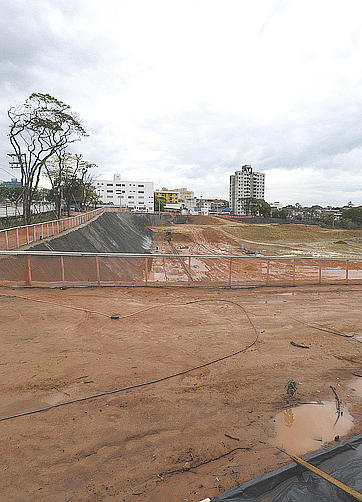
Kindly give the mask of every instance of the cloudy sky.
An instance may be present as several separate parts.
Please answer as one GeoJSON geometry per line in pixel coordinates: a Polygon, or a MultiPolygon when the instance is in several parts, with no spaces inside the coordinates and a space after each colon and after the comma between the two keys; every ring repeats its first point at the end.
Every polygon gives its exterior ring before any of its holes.
{"type": "Polygon", "coordinates": [[[348,0],[63,0],[0,0],[0,179],[9,179],[7,108],[21,103],[33,92],[49,93],[70,105],[82,118],[89,137],[76,145],[76,150],[98,165],[96,174],[106,179],[119,171],[125,179],[153,180],[156,187],[190,187],[199,196],[228,197],[229,174],[244,164],[251,164],[255,170],[266,173],[266,200],[308,204],[362,204],[362,1],[348,0]]]}

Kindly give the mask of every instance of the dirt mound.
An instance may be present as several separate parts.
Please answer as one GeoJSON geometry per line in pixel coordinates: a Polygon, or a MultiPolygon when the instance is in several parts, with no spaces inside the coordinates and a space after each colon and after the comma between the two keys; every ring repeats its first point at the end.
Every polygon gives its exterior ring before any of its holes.
{"type": "Polygon", "coordinates": [[[188,217],[187,223],[199,225],[220,225],[225,224],[225,222],[218,218],[212,217],[213,216],[197,215],[193,215],[188,217]]]}

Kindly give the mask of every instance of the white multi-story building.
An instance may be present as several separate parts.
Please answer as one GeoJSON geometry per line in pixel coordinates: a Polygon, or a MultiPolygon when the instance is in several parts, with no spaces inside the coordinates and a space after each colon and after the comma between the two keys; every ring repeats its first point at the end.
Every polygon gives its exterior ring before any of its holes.
{"type": "Polygon", "coordinates": [[[102,203],[107,204],[112,204],[119,207],[132,209],[149,212],[154,212],[154,191],[153,182],[131,181],[123,181],[120,174],[115,174],[112,180],[95,180],[96,193],[100,196],[102,203]]]}
{"type": "Polygon", "coordinates": [[[264,199],[265,187],[265,173],[253,172],[251,165],[244,165],[240,171],[236,171],[235,174],[230,176],[230,208],[233,215],[241,215],[245,214],[244,209],[244,204],[242,199],[249,198],[264,199]]]}

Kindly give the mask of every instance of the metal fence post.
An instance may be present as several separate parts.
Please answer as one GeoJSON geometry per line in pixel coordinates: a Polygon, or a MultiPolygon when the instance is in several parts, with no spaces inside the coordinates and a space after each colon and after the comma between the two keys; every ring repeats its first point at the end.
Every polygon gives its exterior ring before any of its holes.
{"type": "Polygon", "coordinates": [[[188,287],[192,286],[191,285],[191,279],[190,281],[191,275],[191,256],[189,256],[188,259],[188,287]]]}
{"type": "Polygon", "coordinates": [[[29,244],[29,228],[27,225],[26,230],[27,244],[29,244]]]}
{"type": "Polygon", "coordinates": [[[18,249],[19,247],[19,230],[17,226],[16,230],[17,244],[18,249]]]}
{"type": "Polygon", "coordinates": [[[229,260],[229,277],[228,284],[229,288],[231,288],[232,278],[232,256],[229,260]]]}
{"type": "Polygon", "coordinates": [[[145,285],[147,288],[148,284],[148,277],[149,263],[149,259],[147,256],[145,259],[145,285]]]}
{"type": "Polygon", "coordinates": [[[293,286],[295,286],[296,280],[296,260],[294,257],[293,262],[293,286]]]}
{"type": "Polygon", "coordinates": [[[7,251],[9,248],[8,233],[7,229],[5,232],[6,247],[7,251]]]}
{"type": "Polygon", "coordinates": [[[61,274],[61,281],[64,285],[65,279],[65,274],[64,265],[64,261],[63,256],[60,256],[60,260],[61,274]]]}
{"type": "Polygon", "coordinates": [[[97,281],[97,285],[100,286],[100,272],[99,263],[99,259],[98,254],[95,258],[96,264],[96,273],[97,281]]]}
{"type": "Polygon", "coordinates": [[[270,285],[269,284],[269,279],[270,265],[270,261],[271,260],[267,259],[267,269],[266,282],[266,286],[270,285]]]}
{"type": "Polygon", "coordinates": [[[347,285],[349,282],[349,261],[347,258],[345,265],[345,274],[346,272],[345,278],[347,285]]]}
{"type": "Polygon", "coordinates": [[[317,262],[319,263],[319,267],[318,271],[319,275],[318,283],[321,284],[322,276],[322,261],[320,260],[317,262]]]}
{"type": "Polygon", "coordinates": [[[30,286],[31,284],[31,269],[30,256],[28,255],[25,256],[25,261],[26,275],[25,284],[26,286],[30,286]]]}

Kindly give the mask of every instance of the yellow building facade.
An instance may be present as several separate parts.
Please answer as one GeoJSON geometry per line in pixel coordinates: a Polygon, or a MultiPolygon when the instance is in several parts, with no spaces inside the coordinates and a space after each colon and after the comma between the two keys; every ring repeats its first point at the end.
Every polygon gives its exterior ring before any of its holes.
{"type": "Polygon", "coordinates": [[[162,190],[156,190],[154,193],[156,197],[160,197],[164,198],[167,204],[177,204],[179,201],[179,192],[166,189],[167,188],[162,188],[162,190]]]}

